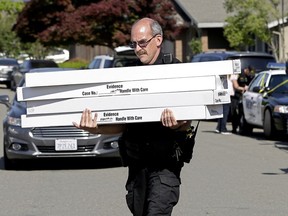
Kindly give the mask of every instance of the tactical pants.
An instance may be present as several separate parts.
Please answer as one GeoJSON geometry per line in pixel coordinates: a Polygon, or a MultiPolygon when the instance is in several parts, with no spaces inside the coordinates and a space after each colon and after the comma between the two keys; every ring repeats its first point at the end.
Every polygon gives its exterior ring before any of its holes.
{"type": "Polygon", "coordinates": [[[157,170],[152,170],[145,168],[138,170],[129,167],[129,174],[126,186],[127,193],[126,198],[127,205],[131,212],[135,216],[156,216],[160,215],[171,216],[173,208],[177,203],[179,199],[180,189],[179,191],[180,184],[180,180],[175,173],[167,169],[157,170]]]}
{"type": "Polygon", "coordinates": [[[239,98],[232,96],[231,99],[231,116],[232,128],[232,132],[235,133],[237,132],[237,129],[240,123],[239,105],[239,98]]]}

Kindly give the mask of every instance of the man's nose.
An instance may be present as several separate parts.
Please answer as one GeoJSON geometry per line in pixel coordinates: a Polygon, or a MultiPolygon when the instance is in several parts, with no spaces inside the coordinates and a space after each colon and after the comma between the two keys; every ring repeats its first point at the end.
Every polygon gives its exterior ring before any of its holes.
{"type": "Polygon", "coordinates": [[[139,50],[143,48],[142,47],[141,48],[137,42],[135,45],[135,50],[139,50]]]}

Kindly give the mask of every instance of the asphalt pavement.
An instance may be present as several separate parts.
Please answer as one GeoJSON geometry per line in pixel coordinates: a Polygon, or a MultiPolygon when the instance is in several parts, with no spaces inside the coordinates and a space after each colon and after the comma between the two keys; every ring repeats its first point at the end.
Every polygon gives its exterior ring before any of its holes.
{"type": "MultiPolygon", "coordinates": [[[[175,209],[175,215],[191,215],[202,216],[206,215],[221,216],[288,216],[288,210],[287,203],[288,197],[287,187],[288,185],[288,145],[287,138],[282,137],[277,140],[266,140],[261,129],[255,129],[252,137],[247,137],[234,134],[228,135],[215,134],[214,130],[217,122],[201,122],[196,145],[194,151],[194,157],[191,162],[184,167],[182,175],[182,193],[180,203],[175,209]]],[[[228,129],[232,129],[231,124],[228,122],[228,129]]]]}
{"type": "MultiPolygon", "coordinates": [[[[185,164],[182,174],[181,197],[173,212],[173,216],[288,216],[288,201],[288,144],[287,137],[281,137],[277,140],[265,140],[263,130],[256,129],[251,137],[241,136],[236,134],[224,135],[214,133],[216,121],[202,121],[199,126],[193,158],[189,164],[185,164]]],[[[50,160],[46,163],[38,163],[29,168],[15,171],[7,171],[3,169],[3,158],[0,162],[0,215],[7,216],[88,216],[92,215],[107,216],[117,216],[130,215],[125,202],[125,183],[127,175],[127,169],[111,162],[105,161],[87,161],[73,160],[56,161],[50,160]]],[[[6,108],[0,105],[0,120],[2,120],[6,112],[6,108]]],[[[13,93],[0,86],[0,94],[9,94],[13,97],[13,93]]],[[[2,124],[0,130],[0,140],[3,141],[2,124]]],[[[0,148],[0,157],[4,156],[1,146],[0,148]]],[[[228,123],[229,130],[232,124],[228,123]]]]}

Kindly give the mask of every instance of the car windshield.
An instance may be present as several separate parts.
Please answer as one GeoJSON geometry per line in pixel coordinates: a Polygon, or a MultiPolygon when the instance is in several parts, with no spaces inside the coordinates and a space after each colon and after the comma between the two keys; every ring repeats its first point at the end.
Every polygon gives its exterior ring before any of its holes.
{"type": "MultiPolygon", "coordinates": [[[[257,73],[266,69],[268,64],[269,63],[274,62],[276,61],[272,58],[270,57],[266,57],[260,56],[262,57],[256,56],[241,56],[241,68],[245,68],[249,66],[250,66],[255,69],[256,74],[257,73]]],[[[229,59],[235,59],[233,57],[229,59]]],[[[234,57],[236,58],[240,58],[238,57],[234,57]]]]}
{"type": "Polygon", "coordinates": [[[277,93],[287,93],[288,91],[288,75],[284,74],[280,75],[273,75],[270,80],[269,85],[270,88],[272,92],[277,93]]]}

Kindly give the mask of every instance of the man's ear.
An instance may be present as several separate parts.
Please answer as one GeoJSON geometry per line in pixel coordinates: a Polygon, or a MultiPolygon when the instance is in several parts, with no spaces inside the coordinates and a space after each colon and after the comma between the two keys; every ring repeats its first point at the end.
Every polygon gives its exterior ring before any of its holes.
{"type": "Polygon", "coordinates": [[[157,35],[156,38],[156,42],[158,47],[161,46],[163,39],[164,38],[160,35],[157,35]]]}

